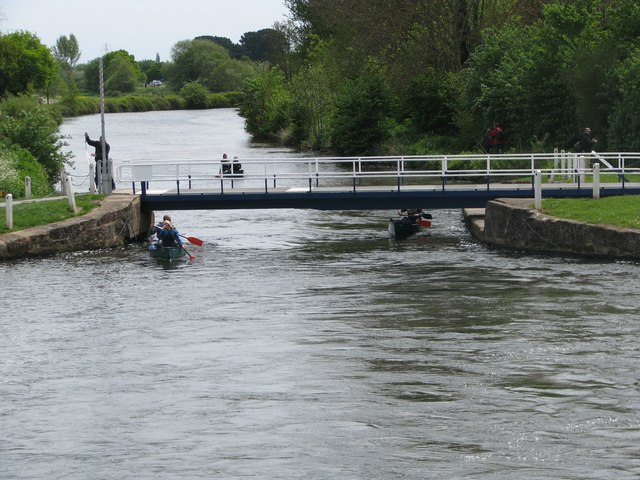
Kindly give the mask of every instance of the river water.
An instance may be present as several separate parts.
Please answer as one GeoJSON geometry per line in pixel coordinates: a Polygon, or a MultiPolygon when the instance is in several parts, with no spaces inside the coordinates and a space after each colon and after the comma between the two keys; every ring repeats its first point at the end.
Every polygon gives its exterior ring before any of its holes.
{"type": "MultiPolygon", "coordinates": [[[[636,479],[640,474],[639,263],[512,254],[476,245],[464,228],[460,211],[434,211],[433,229],[403,241],[389,240],[385,227],[390,211],[357,212],[268,210],[260,211],[170,211],[181,233],[205,240],[203,247],[189,247],[196,260],[167,265],[150,260],[145,245],[0,263],[0,479],[12,479],[326,479],[636,479]]],[[[233,109],[191,112],[161,112],[106,115],[106,127],[115,163],[150,155],[162,159],[219,159],[224,152],[244,158],[294,155],[284,150],[252,145],[233,109]]],[[[83,132],[99,137],[98,115],[69,120],[62,128],[76,157],[76,190],[88,190],[83,132]]]]}

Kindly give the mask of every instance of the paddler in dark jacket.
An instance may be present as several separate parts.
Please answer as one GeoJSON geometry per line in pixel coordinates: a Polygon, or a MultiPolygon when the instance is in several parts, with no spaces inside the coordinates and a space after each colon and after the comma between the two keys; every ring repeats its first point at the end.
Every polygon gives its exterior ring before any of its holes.
{"type": "Polygon", "coordinates": [[[168,220],[163,221],[163,228],[156,231],[159,244],[163,247],[173,247],[178,246],[183,247],[178,231],[174,229],[172,223],[168,220]]]}

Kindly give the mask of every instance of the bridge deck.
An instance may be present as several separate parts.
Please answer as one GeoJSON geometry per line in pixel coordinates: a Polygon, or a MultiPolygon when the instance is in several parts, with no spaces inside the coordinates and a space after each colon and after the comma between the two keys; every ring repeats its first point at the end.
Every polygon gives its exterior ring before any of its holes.
{"type": "MultiPolygon", "coordinates": [[[[400,188],[366,186],[355,189],[342,186],[304,188],[298,187],[284,187],[272,188],[267,191],[259,188],[226,188],[223,193],[217,188],[193,189],[147,190],[143,196],[143,204],[154,210],[230,209],[301,208],[328,210],[362,210],[407,208],[413,206],[429,209],[452,208],[483,208],[487,201],[500,197],[519,198],[534,198],[534,192],[531,184],[493,184],[489,187],[481,184],[465,184],[445,187],[431,185],[423,186],[418,185],[404,186],[400,188]]],[[[579,186],[572,184],[547,184],[542,186],[543,197],[563,198],[572,197],[591,197],[593,193],[592,183],[579,186]]],[[[629,194],[640,194],[640,183],[627,183],[623,184],[606,184],[600,188],[600,196],[629,194]]]]}

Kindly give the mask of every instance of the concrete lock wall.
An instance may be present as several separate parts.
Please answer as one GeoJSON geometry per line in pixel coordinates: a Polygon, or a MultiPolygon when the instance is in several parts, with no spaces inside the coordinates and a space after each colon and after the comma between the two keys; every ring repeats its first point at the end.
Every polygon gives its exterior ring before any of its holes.
{"type": "Polygon", "coordinates": [[[100,206],[85,215],[68,219],[54,224],[40,226],[0,235],[0,259],[6,259],[44,255],[62,252],[77,251],[116,247],[146,238],[153,217],[152,212],[142,212],[139,196],[130,195],[112,195],[100,201],[100,206]]]}
{"type": "Polygon", "coordinates": [[[635,259],[640,259],[640,230],[603,225],[594,225],[547,216],[532,208],[533,199],[499,199],[488,202],[485,209],[465,209],[464,214],[465,222],[471,235],[479,241],[495,246],[518,250],[598,257],[609,257],[635,259]]]}

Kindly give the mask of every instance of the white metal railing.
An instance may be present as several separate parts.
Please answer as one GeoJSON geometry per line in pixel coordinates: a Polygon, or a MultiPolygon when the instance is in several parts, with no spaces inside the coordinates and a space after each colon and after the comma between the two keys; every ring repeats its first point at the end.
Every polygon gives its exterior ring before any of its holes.
{"type": "Polygon", "coordinates": [[[115,172],[119,182],[142,182],[150,189],[176,190],[201,189],[215,189],[223,191],[228,188],[263,188],[267,190],[282,187],[311,188],[349,185],[354,187],[393,185],[399,188],[404,185],[439,184],[445,185],[458,182],[494,184],[507,181],[533,184],[533,180],[536,170],[546,179],[547,183],[584,183],[586,176],[592,175],[594,163],[602,164],[600,174],[603,179],[609,174],[621,183],[628,182],[627,176],[640,174],[640,153],[602,153],[578,154],[555,150],[553,153],[476,155],[440,155],[418,156],[259,158],[241,159],[244,174],[240,177],[232,174],[222,174],[220,160],[170,161],[147,161],[123,162],[115,172]]]}

